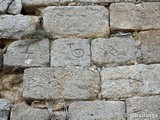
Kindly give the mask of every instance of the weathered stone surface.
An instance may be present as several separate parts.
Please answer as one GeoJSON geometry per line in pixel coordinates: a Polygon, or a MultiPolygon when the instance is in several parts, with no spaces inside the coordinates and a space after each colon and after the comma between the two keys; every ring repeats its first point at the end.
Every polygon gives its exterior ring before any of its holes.
{"type": "Polygon", "coordinates": [[[124,102],[116,101],[86,101],[84,102],[76,102],[71,104],[69,108],[70,114],[70,119],[68,120],[125,120],[124,113],[125,115],[125,106],[124,102]]]}
{"type": "Polygon", "coordinates": [[[27,99],[46,99],[73,99],[87,99],[96,97],[99,90],[99,86],[98,85],[100,81],[99,80],[99,75],[98,71],[94,71],[90,70],[80,67],[70,67],[62,68],[64,67],[60,67],[58,68],[32,68],[25,70],[24,74],[23,97],[27,99]]]}
{"type": "Polygon", "coordinates": [[[19,103],[21,104],[17,104],[12,107],[11,112],[11,116],[10,120],[49,120],[50,118],[48,111],[49,110],[41,109],[35,109],[28,106],[24,103],[19,103]]]}
{"type": "Polygon", "coordinates": [[[0,120],[8,120],[9,116],[9,115],[11,104],[8,100],[4,99],[0,99],[0,120]]]}
{"type": "Polygon", "coordinates": [[[0,70],[2,68],[3,62],[3,54],[1,48],[0,50],[0,70]]]}
{"type": "Polygon", "coordinates": [[[139,38],[141,42],[142,59],[143,62],[146,63],[156,63],[160,62],[160,53],[159,55],[160,51],[160,30],[152,30],[148,31],[140,32],[139,38]]]}
{"type": "Polygon", "coordinates": [[[4,64],[5,66],[18,67],[24,68],[25,67],[45,66],[47,66],[49,65],[49,41],[48,39],[38,40],[31,40],[27,39],[29,40],[21,40],[13,42],[8,48],[6,54],[4,54],[4,64]]]}
{"type": "Polygon", "coordinates": [[[51,66],[84,66],[90,66],[90,45],[87,39],[58,39],[52,42],[51,51],[51,66]]]}
{"type": "Polygon", "coordinates": [[[13,14],[20,14],[22,8],[22,4],[21,0],[14,0],[11,5],[10,5],[8,9],[8,13],[13,14]]]}
{"type": "Polygon", "coordinates": [[[75,2],[77,0],[22,0],[23,5],[27,7],[28,6],[49,6],[63,4],[67,4],[71,2],[75,2]]]}
{"type": "Polygon", "coordinates": [[[152,96],[148,97],[136,97],[130,98],[126,100],[127,108],[127,112],[128,120],[142,120],[146,119],[151,120],[159,120],[160,116],[159,117],[160,113],[160,108],[159,110],[160,102],[160,96],[152,96]]]}
{"type": "Polygon", "coordinates": [[[130,3],[115,3],[111,4],[110,9],[110,24],[111,30],[139,30],[156,29],[160,29],[160,2],[154,2],[152,3],[146,2],[138,4],[130,3]]]}
{"type": "Polygon", "coordinates": [[[118,65],[123,65],[132,64],[136,62],[137,58],[141,56],[141,53],[139,49],[138,50],[139,43],[134,41],[133,38],[129,37],[112,37],[114,38],[104,39],[102,38],[94,39],[91,44],[92,56],[92,61],[96,64],[101,65],[99,66],[118,65]]]}
{"type": "Polygon", "coordinates": [[[37,23],[38,23],[39,20],[38,17],[32,16],[14,15],[16,16],[10,15],[1,15],[0,18],[0,38],[11,39],[15,39],[19,38],[22,34],[22,33],[27,32],[25,33],[29,32],[34,31],[37,23]]]}
{"type": "Polygon", "coordinates": [[[83,38],[90,37],[104,37],[109,34],[108,15],[108,11],[105,7],[101,6],[62,6],[60,7],[47,7],[43,12],[43,21],[44,29],[47,31],[52,33],[53,37],[57,38],[62,37],[79,37],[83,38]]]}
{"type": "Polygon", "coordinates": [[[12,2],[12,0],[0,0],[0,14],[5,14],[6,13],[9,6],[12,2]]]}
{"type": "Polygon", "coordinates": [[[130,97],[136,95],[142,95],[159,94],[160,92],[160,65],[157,64],[151,65],[146,66],[148,65],[138,64],[140,65],[126,66],[122,66],[111,68],[104,68],[101,73],[102,83],[102,94],[103,98],[123,98],[130,97]]]}

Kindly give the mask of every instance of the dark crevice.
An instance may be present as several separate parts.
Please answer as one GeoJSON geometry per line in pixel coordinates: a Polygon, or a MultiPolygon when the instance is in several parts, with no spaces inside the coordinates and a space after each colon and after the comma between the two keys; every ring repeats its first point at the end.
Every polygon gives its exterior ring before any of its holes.
{"type": "Polygon", "coordinates": [[[24,8],[23,6],[22,9],[20,13],[23,15],[27,15],[27,13],[24,8]]]}

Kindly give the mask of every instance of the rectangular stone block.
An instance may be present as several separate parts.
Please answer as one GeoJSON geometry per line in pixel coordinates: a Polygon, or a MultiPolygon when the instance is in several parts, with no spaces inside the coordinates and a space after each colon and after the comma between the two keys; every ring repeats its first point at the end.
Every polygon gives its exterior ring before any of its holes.
{"type": "Polygon", "coordinates": [[[101,89],[103,98],[110,98],[114,99],[121,98],[125,98],[137,95],[155,95],[160,93],[160,65],[157,64],[151,65],[146,66],[148,65],[139,64],[139,65],[126,66],[122,66],[110,68],[105,68],[101,71],[102,85],[101,89]]]}
{"type": "Polygon", "coordinates": [[[10,114],[10,110],[11,104],[8,100],[4,99],[0,99],[0,120],[8,120],[10,114]]]}
{"type": "Polygon", "coordinates": [[[12,108],[11,111],[11,115],[10,120],[49,120],[50,118],[49,111],[45,109],[41,109],[33,108],[29,106],[22,102],[22,103],[15,104],[12,108]]]}
{"type": "Polygon", "coordinates": [[[85,67],[86,66],[90,66],[90,45],[88,41],[88,39],[58,39],[52,42],[51,51],[51,66],[81,66],[85,67]]]}
{"type": "Polygon", "coordinates": [[[128,119],[126,120],[159,120],[160,116],[160,108],[159,110],[160,102],[160,96],[152,96],[148,97],[136,97],[130,98],[126,100],[127,109],[127,113],[128,119]]]}
{"type": "Polygon", "coordinates": [[[58,7],[47,7],[43,12],[43,21],[44,29],[49,32],[51,32],[54,38],[67,37],[78,37],[82,38],[91,37],[106,37],[109,33],[109,27],[108,18],[109,18],[108,14],[108,9],[102,6],[62,6],[58,7]]]}
{"type": "Polygon", "coordinates": [[[139,37],[139,38],[141,42],[142,60],[142,62],[145,63],[159,63],[160,61],[160,30],[150,30],[148,31],[140,32],[139,37]]]}
{"type": "Polygon", "coordinates": [[[40,40],[36,40],[32,39],[33,40],[26,39],[28,40],[21,40],[13,42],[8,48],[6,54],[4,54],[4,66],[13,67],[18,67],[22,68],[31,67],[45,66],[49,66],[49,40],[47,39],[40,40]]]}
{"type": "Polygon", "coordinates": [[[156,29],[160,29],[160,2],[144,2],[142,3],[137,4],[131,3],[115,3],[111,4],[110,9],[110,26],[112,31],[117,30],[141,30],[156,29]]]}
{"type": "Polygon", "coordinates": [[[68,120],[126,120],[125,115],[125,106],[124,102],[118,101],[87,101],[83,102],[78,102],[72,103],[69,107],[70,115],[70,119],[68,120]]]}
{"type": "Polygon", "coordinates": [[[141,50],[140,52],[139,47],[140,43],[136,42],[133,38],[129,37],[114,37],[107,39],[97,38],[99,39],[94,39],[91,44],[92,57],[92,61],[96,64],[100,66],[120,65],[124,65],[131,64],[135,63],[139,56],[140,58],[141,54],[141,50]]]}
{"type": "Polygon", "coordinates": [[[67,68],[62,67],[58,67],[56,68],[32,68],[25,70],[24,74],[23,93],[24,98],[28,100],[29,99],[37,99],[42,100],[51,99],[55,100],[60,99],[92,99],[96,97],[98,93],[99,89],[100,80],[98,71],[94,71],[90,70],[80,67],[65,67],[67,68]]]}
{"type": "Polygon", "coordinates": [[[17,39],[24,33],[30,32],[34,31],[37,24],[39,20],[38,17],[32,16],[16,15],[15,16],[11,15],[1,15],[0,18],[0,38],[11,39],[17,39]]]}

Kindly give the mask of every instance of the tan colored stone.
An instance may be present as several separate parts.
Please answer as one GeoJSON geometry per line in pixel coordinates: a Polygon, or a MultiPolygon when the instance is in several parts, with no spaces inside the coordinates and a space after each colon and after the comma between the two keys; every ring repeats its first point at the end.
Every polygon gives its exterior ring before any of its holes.
{"type": "Polygon", "coordinates": [[[159,94],[160,90],[160,66],[159,64],[149,65],[137,64],[139,65],[125,66],[113,67],[103,68],[102,72],[101,70],[102,86],[101,85],[102,96],[103,98],[116,99],[121,99],[139,95],[154,95],[159,94]]]}
{"type": "Polygon", "coordinates": [[[141,42],[142,59],[142,62],[145,63],[159,63],[160,61],[160,30],[152,30],[148,31],[140,32],[140,34],[139,38],[141,42]]]}
{"type": "Polygon", "coordinates": [[[125,116],[124,118],[125,112],[125,106],[124,102],[118,101],[85,101],[83,102],[76,102],[71,104],[69,108],[70,116],[69,120],[126,120],[125,116]]]}
{"type": "Polygon", "coordinates": [[[4,75],[1,77],[2,81],[3,89],[9,90],[16,84],[23,82],[23,74],[7,74],[5,75],[4,75]]]}
{"type": "Polygon", "coordinates": [[[79,99],[93,99],[98,96],[97,95],[99,91],[99,75],[98,71],[94,70],[90,70],[85,68],[79,67],[58,67],[54,68],[34,68],[26,69],[24,73],[23,88],[23,96],[26,100],[31,99],[42,100],[51,99],[55,100],[60,99],[74,99],[72,100],[79,99]]]}
{"type": "Polygon", "coordinates": [[[137,4],[131,3],[114,3],[110,5],[110,26],[112,31],[117,30],[141,30],[156,29],[160,29],[160,2],[145,2],[137,4]]]}
{"type": "Polygon", "coordinates": [[[28,67],[49,66],[49,40],[47,39],[38,40],[32,39],[27,39],[25,40],[19,40],[12,43],[8,48],[6,54],[4,54],[4,66],[11,67],[25,68],[28,67]]]}
{"type": "Polygon", "coordinates": [[[100,38],[92,40],[91,45],[92,57],[92,61],[96,64],[100,66],[112,66],[123,65],[134,64],[141,55],[141,51],[138,48],[138,42],[134,41],[135,40],[131,37],[112,37],[108,39],[102,38],[100,38]]]}
{"type": "Polygon", "coordinates": [[[10,120],[36,120],[34,119],[41,120],[49,120],[50,117],[49,114],[48,110],[42,109],[35,109],[29,106],[24,103],[21,103],[13,105],[11,111],[11,115],[10,120]]]}
{"type": "Polygon", "coordinates": [[[160,113],[160,108],[159,110],[160,102],[160,96],[151,96],[149,97],[136,97],[130,98],[126,100],[127,110],[127,116],[128,116],[127,120],[145,120],[143,119],[147,120],[145,119],[152,120],[159,120],[160,116],[159,117],[160,113]]]}
{"type": "Polygon", "coordinates": [[[43,21],[44,29],[49,32],[51,32],[54,38],[69,37],[79,37],[83,38],[92,37],[106,37],[109,33],[109,26],[108,17],[109,19],[108,13],[108,9],[102,6],[62,6],[58,7],[47,7],[43,12],[43,21]]]}
{"type": "Polygon", "coordinates": [[[61,67],[68,66],[81,66],[83,67],[90,66],[90,47],[89,40],[85,39],[79,39],[75,38],[77,39],[58,39],[53,41],[51,47],[51,66],[63,66],[61,67]]]}

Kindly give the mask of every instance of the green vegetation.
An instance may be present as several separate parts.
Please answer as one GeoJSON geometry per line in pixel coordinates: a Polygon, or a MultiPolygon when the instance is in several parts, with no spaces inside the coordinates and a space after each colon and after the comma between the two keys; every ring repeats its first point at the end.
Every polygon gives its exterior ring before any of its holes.
{"type": "Polygon", "coordinates": [[[47,38],[51,40],[52,38],[53,40],[52,34],[49,32],[44,31],[46,30],[36,30],[30,33],[24,32],[21,36],[22,41],[24,39],[40,39],[47,38]]]}
{"type": "Polygon", "coordinates": [[[132,37],[136,40],[140,39],[139,38],[139,35],[136,29],[135,32],[132,33],[132,37]]]}

